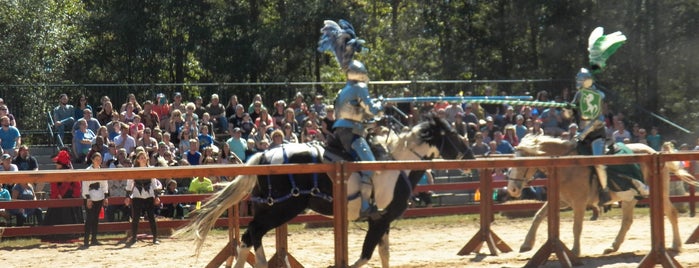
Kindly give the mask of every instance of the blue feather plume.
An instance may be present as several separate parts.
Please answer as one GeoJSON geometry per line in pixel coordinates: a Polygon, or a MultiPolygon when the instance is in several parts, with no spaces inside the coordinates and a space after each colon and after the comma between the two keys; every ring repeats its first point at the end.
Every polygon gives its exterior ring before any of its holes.
{"type": "Polygon", "coordinates": [[[348,21],[342,19],[337,22],[330,20],[324,20],[324,26],[321,30],[322,35],[318,43],[318,51],[320,52],[331,51],[335,56],[342,69],[346,71],[353,58],[355,52],[361,52],[365,49],[364,46],[365,41],[361,39],[357,38],[354,28],[348,21]]]}

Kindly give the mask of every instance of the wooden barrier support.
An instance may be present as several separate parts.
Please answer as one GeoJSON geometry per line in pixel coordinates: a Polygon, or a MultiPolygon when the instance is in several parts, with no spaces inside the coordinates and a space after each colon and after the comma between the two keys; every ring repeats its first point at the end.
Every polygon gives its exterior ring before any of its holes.
{"type": "MultiPolygon", "coordinates": [[[[559,233],[560,215],[559,203],[560,193],[558,190],[549,190],[547,193],[547,199],[548,205],[547,209],[548,215],[548,239],[542,246],[533,256],[525,266],[526,267],[537,267],[544,264],[552,253],[555,253],[562,267],[572,267],[573,265],[578,266],[583,264],[565,245],[560,239],[559,233]]],[[[558,167],[552,169],[552,171],[548,180],[548,189],[559,189],[558,167]]]]}
{"type": "Polygon", "coordinates": [[[333,212],[334,216],[333,220],[335,249],[334,248],[335,262],[334,267],[340,268],[349,266],[348,253],[348,220],[347,215],[348,211],[347,204],[348,203],[347,196],[347,183],[349,175],[345,168],[344,161],[335,163],[335,174],[331,177],[333,181],[333,212]]]}
{"type": "Polygon", "coordinates": [[[498,255],[497,248],[504,253],[513,251],[510,247],[491,230],[490,226],[494,218],[493,211],[492,186],[491,188],[492,176],[491,178],[492,169],[484,169],[480,171],[480,190],[481,194],[480,205],[480,229],[462,249],[456,254],[461,255],[467,255],[473,252],[478,252],[484,242],[488,245],[491,255],[496,256],[498,255]]]}
{"type": "MultiPolygon", "coordinates": [[[[650,189],[650,213],[651,241],[651,251],[643,258],[638,267],[655,267],[656,264],[660,264],[664,267],[682,267],[673,257],[668,254],[665,247],[664,220],[663,193],[668,190],[663,188],[666,186],[658,180],[646,180],[650,189]]],[[[657,153],[650,164],[652,175],[656,178],[662,178],[661,170],[665,162],[660,160],[657,153]]]]}

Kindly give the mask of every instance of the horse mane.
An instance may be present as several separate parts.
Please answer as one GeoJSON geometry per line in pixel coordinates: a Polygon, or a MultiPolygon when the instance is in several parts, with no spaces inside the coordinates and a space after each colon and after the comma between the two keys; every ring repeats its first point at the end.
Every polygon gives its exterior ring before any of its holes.
{"type": "Polygon", "coordinates": [[[520,142],[516,149],[526,155],[533,156],[560,156],[567,155],[574,151],[576,143],[571,141],[565,140],[544,135],[526,135],[520,142]]]}

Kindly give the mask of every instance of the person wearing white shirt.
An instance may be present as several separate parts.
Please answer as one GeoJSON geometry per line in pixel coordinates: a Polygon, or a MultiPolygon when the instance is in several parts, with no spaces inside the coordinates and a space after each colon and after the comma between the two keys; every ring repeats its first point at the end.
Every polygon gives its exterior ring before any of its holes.
{"type": "MultiPolygon", "coordinates": [[[[158,179],[154,179],[127,180],[126,187],[127,195],[125,201],[125,206],[131,206],[132,218],[131,233],[132,237],[125,245],[129,247],[136,243],[138,225],[141,215],[145,210],[153,237],[153,244],[159,244],[157,237],[157,229],[154,211],[156,206],[160,206],[160,201],[159,196],[162,189],[162,185],[158,179]]],[[[134,167],[149,167],[149,157],[145,151],[139,151],[135,158],[135,163],[134,167]]]]}
{"type": "MultiPolygon", "coordinates": [[[[100,212],[103,206],[107,206],[109,193],[108,192],[109,187],[107,180],[89,180],[82,183],[82,195],[85,200],[86,214],[84,240],[84,244],[81,248],[87,248],[91,245],[102,245],[97,240],[99,217],[100,212]]],[[[98,151],[91,155],[91,165],[87,167],[88,170],[101,168],[102,160],[102,156],[98,151]]]]}

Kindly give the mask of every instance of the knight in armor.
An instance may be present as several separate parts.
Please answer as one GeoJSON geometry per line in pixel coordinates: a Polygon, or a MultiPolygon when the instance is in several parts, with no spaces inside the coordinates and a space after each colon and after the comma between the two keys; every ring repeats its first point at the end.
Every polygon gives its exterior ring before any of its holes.
{"type": "MultiPolygon", "coordinates": [[[[368,83],[369,79],[366,67],[359,61],[353,59],[354,52],[362,52],[364,40],[358,39],[351,24],[343,20],[337,22],[326,20],[321,31],[322,35],[318,47],[318,51],[331,51],[335,54],[336,59],[347,76],[347,82],[338,94],[334,104],[336,121],[333,125],[333,136],[341,143],[344,150],[352,155],[357,161],[374,161],[375,158],[365,138],[366,132],[366,125],[382,112],[383,108],[380,102],[373,102],[369,97],[368,83]]],[[[370,202],[373,188],[372,179],[373,171],[361,171],[361,191],[362,205],[359,219],[376,218],[381,212],[370,202]]]]}
{"type": "MultiPolygon", "coordinates": [[[[626,41],[626,37],[620,32],[615,32],[604,36],[602,27],[597,27],[590,35],[588,45],[590,68],[581,68],[576,77],[576,85],[577,91],[572,102],[577,104],[580,133],[576,139],[581,143],[590,147],[592,155],[605,155],[606,141],[605,119],[602,107],[605,96],[603,92],[596,87],[593,75],[595,73],[600,73],[606,66],[606,60],[626,41]]],[[[602,206],[611,200],[609,192],[606,168],[603,164],[595,167],[601,189],[599,199],[599,205],[602,206]]],[[[646,188],[639,180],[632,180],[638,190],[642,190],[646,188]]]]}

